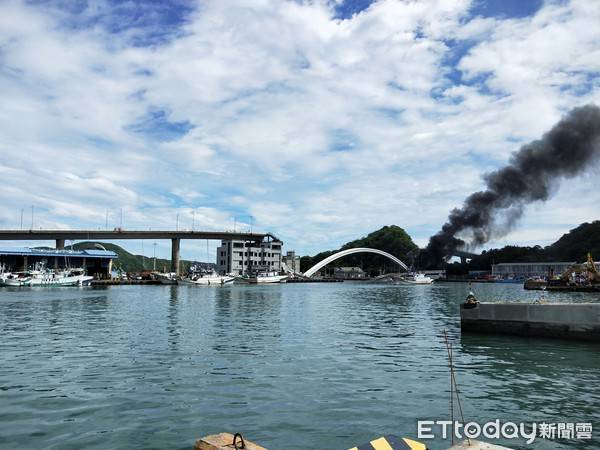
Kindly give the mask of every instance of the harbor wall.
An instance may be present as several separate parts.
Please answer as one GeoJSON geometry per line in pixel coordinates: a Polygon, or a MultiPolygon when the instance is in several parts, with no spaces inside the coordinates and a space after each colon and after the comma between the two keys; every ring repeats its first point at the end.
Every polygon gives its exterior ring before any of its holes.
{"type": "Polygon", "coordinates": [[[472,332],[529,336],[536,336],[596,341],[600,341],[600,303],[480,303],[474,308],[466,308],[463,303],[460,311],[462,332],[472,332]]]}

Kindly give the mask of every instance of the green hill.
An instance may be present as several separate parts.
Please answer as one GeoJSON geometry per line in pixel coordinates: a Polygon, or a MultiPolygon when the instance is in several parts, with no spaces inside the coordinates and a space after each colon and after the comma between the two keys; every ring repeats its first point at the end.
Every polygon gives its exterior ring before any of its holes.
{"type": "Polygon", "coordinates": [[[597,259],[600,259],[600,220],[589,223],[584,223],[566,233],[557,241],[544,249],[551,258],[567,261],[582,261],[586,259],[588,251],[597,259]]]}
{"type": "MultiPolygon", "coordinates": [[[[122,270],[126,272],[139,272],[145,270],[152,270],[154,266],[154,258],[131,253],[116,244],[101,242],[88,242],[75,243],[72,247],[76,250],[95,248],[100,245],[107,250],[115,252],[119,257],[114,262],[114,268],[122,270]]],[[[156,258],[156,271],[170,271],[171,263],[169,259],[156,258]]],[[[186,271],[193,262],[188,260],[181,260],[182,270],[186,271]]]]}
{"type": "MultiPolygon", "coordinates": [[[[301,270],[305,271],[322,260],[339,251],[352,248],[365,247],[377,249],[385,251],[397,257],[401,260],[408,263],[414,259],[418,252],[418,246],[414,243],[409,235],[400,227],[394,225],[390,226],[385,226],[378,230],[371,233],[365,237],[344,244],[340,249],[322,252],[311,257],[305,256],[301,258],[301,270]]],[[[350,255],[333,262],[331,266],[357,266],[361,267],[371,275],[376,275],[380,273],[381,268],[386,266],[393,272],[398,271],[398,267],[394,263],[384,256],[373,254],[364,254],[360,254],[350,255]]]]}

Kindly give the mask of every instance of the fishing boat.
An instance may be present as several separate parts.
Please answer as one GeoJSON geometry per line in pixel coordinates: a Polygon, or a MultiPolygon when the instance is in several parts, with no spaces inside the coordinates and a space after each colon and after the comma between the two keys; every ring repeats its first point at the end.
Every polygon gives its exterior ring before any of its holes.
{"type": "Polygon", "coordinates": [[[186,285],[208,286],[212,285],[216,286],[221,285],[230,284],[234,282],[235,278],[234,276],[218,274],[214,269],[206,269],[194,264],[190,269],[187,275],[183,278],[177,280],[177,284],[186,285]]]}
{"type": "Polygon", "coordinates": [[[48,287],[71,286],[81,286],[90,284],[93,276],[86,276],[84,268],[70,268],[58,271],[35,267],[35,270],[11,273],[3,273],[0,277],[0,285],[4,286],[21,287],[35,287],[44,286],[48,287]]]}
{"type": "Polygon", "coordinates": [[[414,273],[409,275],[401,280],[401,283],[410,284],[420,284],[418,285],[427,284],[431,284],[433,281],[433,279],[421,273],[414,273]]]}
{"type": "Polygon", "coordinates": [[[207,286],[212,285],[216,286],[220,285],[231,284],[234,282],[235,278],[232,276],[214,274],[205,275],[191,278],[186,277],[182,279],[177,280],[177,284],[182,285],[190,285],[207,286]]]}
{"type": "Polygon", "coordinates": [[[162,284],[170,285],[177,284],[177,274],[174,272],[169,272],[167,273],[155,273],[155,275],[156,279],[160,281],[161,285],[162,284]]]}
{"type": "Polygon", "coordinates": [[[282,275],[278,272],[274,271],[267,271],[265,272],[257,272],[250,276],[246,280],[247,282],[253,284],[286,283],[289,275],[282,275]]]}

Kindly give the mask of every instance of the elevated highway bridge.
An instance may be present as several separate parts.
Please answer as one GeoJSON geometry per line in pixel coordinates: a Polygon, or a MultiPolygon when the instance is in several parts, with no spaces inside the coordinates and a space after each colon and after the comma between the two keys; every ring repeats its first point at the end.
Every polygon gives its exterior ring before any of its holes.
{"type": "Polygon", "coordinates": [[[180,249],[180,241],[184,239],[217,240],[243,240],[249,242],[261,242],[267,238],[278,241],[276,237],[269,233],[252,233],[225,231],[154,230],[126,230],[118,228],[112,230],[87,230],[83,229],[67,230],[52,230],[48,229],[30,230],[0,230],[0,240],[11,241],[42,241],[55,240],[57,250],[63,250],[66,240],[133,240],[137,239],[154,240],[170,239],[172,243],[171,268],[173,272],[179,273],[180,249]]]}

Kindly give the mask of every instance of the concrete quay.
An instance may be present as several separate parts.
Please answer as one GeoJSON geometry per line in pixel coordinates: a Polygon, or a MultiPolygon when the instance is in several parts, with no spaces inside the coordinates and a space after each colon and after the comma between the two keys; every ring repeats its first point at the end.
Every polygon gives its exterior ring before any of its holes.
{"type": "Polygon", "coordinates": [[[497,303],[479,303],[474,307],[465,304],[461,305],[460,313],[461,321],[461,332],[467,332],[547,337],[591,341],[600,341],[600,303],[517,303],[499,302],[497,303]]]}

